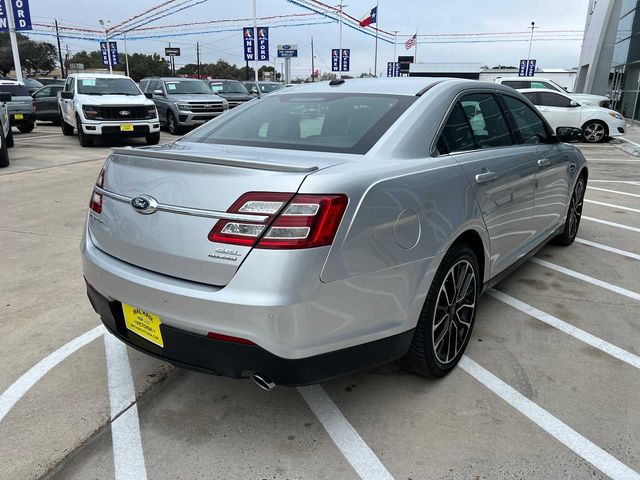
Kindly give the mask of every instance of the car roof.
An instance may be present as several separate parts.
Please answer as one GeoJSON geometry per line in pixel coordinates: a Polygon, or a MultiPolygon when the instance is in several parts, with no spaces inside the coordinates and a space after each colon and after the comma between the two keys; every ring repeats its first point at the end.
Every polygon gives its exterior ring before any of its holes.
{"type": "Polygon", "coordinates": [[[539,92],[552,93],[560,95],[568,98],[572,98],[569,95],[559,91],[551,89],[529,88],[525,88],[527,89],[517,89],[518,91],[522,93],[539,92]]]}
{"type": "Polygon", "coordinates": [[[85,78],[110,78],[114,77],[119,78],[130,78],[125,75],[121,74],[113,73],[114,74],[97,72],[98,73],[73,73],[68,75],[68,77],[85,78]]]}
{"type": "Polygon", "coordinates": [[[150,77],[145,77],[140,81],[145,80],[152,80],[173,81],[201,81],[202,79],[183,77],[175,77],[171,76],[165,77],[156,76],[152,76],[150,77]]]}
{"type": "Polygon", "coordinates": [[[0,84],[3,85],[24,85],[24,84],[14,80],[6,79],[0,79],[0,84]]]}

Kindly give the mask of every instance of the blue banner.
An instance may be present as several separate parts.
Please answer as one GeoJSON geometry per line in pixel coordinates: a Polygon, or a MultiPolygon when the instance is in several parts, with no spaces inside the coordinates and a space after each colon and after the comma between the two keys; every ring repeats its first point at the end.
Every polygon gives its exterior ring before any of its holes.
{"type": "Polygon", "coordinates": [[[525,59],[521,60],[520,61],[518,75],[519,77],[523,77],[527,75],[527,60],[525,59]]]}
{"type": "Polygon", "coordinates": [[[6,13],[5,5],[4,1],[0,1],[0,32],[5,32],[9,31],[8,23],[8,19],[6,13]]]}
{"type": "Polygon", "coordinates": [[[334,72],[340,71],[340,50],[338,49],[332,49],[331,55],[332,59],[332,66],[331,70],[334,72]]]}
{"type": "Polygon", "coordinates": [[[243,27],[243,37],[244,59],[246,61],[253,61],[255,57],[254,35],[254,31],[253,27],[243,27]]]}
{"type": "Polygon", "coordinates": [[[349,71],[350,69],[350,49],[342,49],[341,66],[341,71],[349,71]]]}
{"type": "Polygon", "coordinates": [[[110,47],[110,51],[111,65],[114,66],[119,64],[118,52],[117,47],[117,42],[113,41],[109,41],[110,47]]]}
{"type": "Polygon", "coordinates": [[[258,38],[257,47],[258,61],[269,61],[269,27],[257,27],[257,40],[258,38]]]}
{"type": "Polygon", "coordinates": [[[400,77],[401,75],[400,68],[400,64],[399,62],[395,62],[394,75],[396,77],[400,77]]]}
{"type": "Polygon", "coordinates": [[[387,62],[387,77],[393,77],[395,72],[394,71],[394,62],[387,62]]]}
{"type": "Polygon", "coordinates": [[[100,44],[101,56],[103,65],[109,65],[109,56],[107,48],[107,44],[105,41],[101,41],[100,44]]]}
{"type": "Polygon", "coordinates": [[[32,30],[32,27],[28,0],[13,0],[12,2],[14,22],[16,31],[32,30]]]}
{"type": "Polygon", "coordinates": [[[536,64],[536,60],[535,59],[531,59],[528,64],[527,71],[527,76],[529,77],[533,77],[535,73],[536,64]]]}

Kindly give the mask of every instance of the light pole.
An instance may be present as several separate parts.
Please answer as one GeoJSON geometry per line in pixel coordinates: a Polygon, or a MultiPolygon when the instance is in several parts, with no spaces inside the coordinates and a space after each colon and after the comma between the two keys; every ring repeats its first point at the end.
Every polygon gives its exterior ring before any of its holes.
{"type": "Polygon", "coordinates": [[[253,21],[254,43],[254,80],[256,83],[256,88],[260,89],[257,85],[258,79],[258,59],[257,61],[258,53],[257,49],[258,43],[257,18],[256,17],[256,0],[253,0],[253,21]]]}
{"type": "Polygon", "coordinates": [[[533,37],[535,27],[535,23],[533,20],[530,27],[531,31],[529,46],[528,54],[527,59],[527,68],[528,70],[528,66],[531,59],[531,53],[533,37]]]}
{"type": "Polygon", "coordinates": [[[392,57],[394,72],[394,77],[395,75],[395,65],[397,61],[396,53],[397,41],[397,37],[398,31],[396,30],[393,31],[394,35],[394,42],[393,59],[392,57]]]}
{"type": "Polygon", "coordinates": [[[108,19],[106,22],[102,19],[99,19],[99,22],[101,26],[102,26],[104,31],[108,58],[109,72],[111,74],[113,73],[112,68],[111,56],[111,52],[108,33],[108,28],[111,22],[108,19]]]}

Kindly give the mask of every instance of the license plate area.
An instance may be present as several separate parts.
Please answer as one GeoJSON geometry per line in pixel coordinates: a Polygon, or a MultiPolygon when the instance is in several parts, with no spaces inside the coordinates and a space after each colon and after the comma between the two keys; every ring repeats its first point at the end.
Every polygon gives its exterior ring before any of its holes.
{"type": "Polygon", "coordinates": [[[22,120],[24,119],[24,115],[22,114],[14,114],[14,119],[17,120],[22,120]]]}
{"type": "Polygon", "coordinates": [[[134,130],[134,125],[132,124],[120,124],[120,131],[127,132],[135,131],[134,130]]]}
{"type": "Polygon", "coordinates": [[[130,331],[150,342],[160,347],[164,347],[164,344],[160,327],[162,322],[157,315],[134,306],[122,303],[123,314],[126,328],[130,331]]]}

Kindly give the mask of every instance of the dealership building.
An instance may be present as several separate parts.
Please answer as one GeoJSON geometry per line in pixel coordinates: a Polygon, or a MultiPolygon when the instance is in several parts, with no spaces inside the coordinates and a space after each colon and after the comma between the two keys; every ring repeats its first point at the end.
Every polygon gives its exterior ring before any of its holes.
{"type": "Polygon", "coordinates": [[[636,15],[639,0],[589,0],[583,44],[574,91],[594,94],[609,95],[612,99],[612,107],[627,117],[640,118],[640,15],[636,15]]]}

